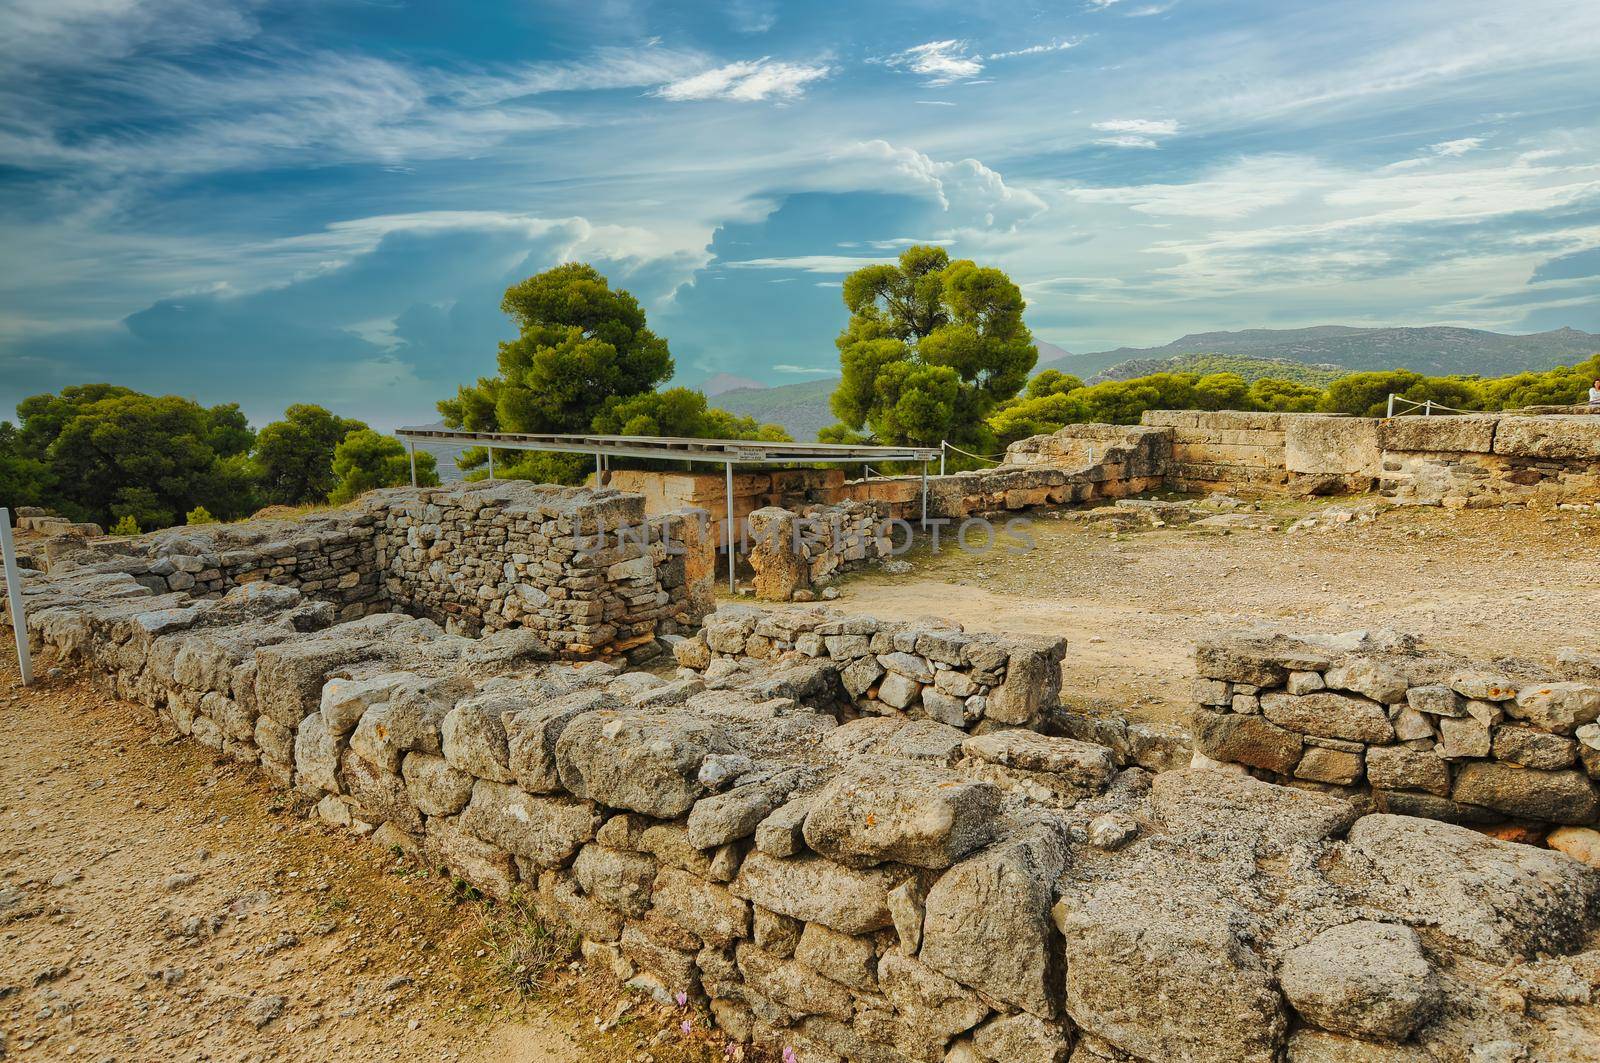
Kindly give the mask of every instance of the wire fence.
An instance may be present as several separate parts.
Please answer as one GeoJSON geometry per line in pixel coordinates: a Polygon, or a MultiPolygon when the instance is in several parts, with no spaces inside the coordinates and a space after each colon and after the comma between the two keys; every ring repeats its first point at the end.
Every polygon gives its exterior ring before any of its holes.
{"type": "Polygon", "coordinates": [[[1422,416],[1431,416],[1435,414],[1466,414],[1472,412],[1448,406],[1430,399],[1419,402],[1391,392],[1388,397],[1387,417],[1413,415],[1420,411],[1422,416]]]}

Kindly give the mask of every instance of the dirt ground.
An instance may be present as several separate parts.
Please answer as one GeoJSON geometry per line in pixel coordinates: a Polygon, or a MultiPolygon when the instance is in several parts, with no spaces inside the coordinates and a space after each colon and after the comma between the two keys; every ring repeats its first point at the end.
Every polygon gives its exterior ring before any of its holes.
{"type": "MultiPolygon", "coordinates": [[[[1548,658],[1565,645],[1600,651],[1600,512],[1493,510],[1452,511],[1412,507],[1385,510],[1376,519],[1297,531],[1218,530],[1182,525],[1116,533],[1103,524],[1035,514],[1029,529],[1036,546],[1025,554],[913,551],[913,572],[895,577],[872,567],[843,580],[837,606],[886,618],[932,615],[958,620],[966,629],[1059,634],[1069,641],[1063,697],[1088,710],[1115,710],[1146,719],[1169,720],[1186,716],[1192,643],[1213,631],[1258,626],[1289,632],[1331,632],[1387,627],[1420,635],[1434,645],[1472,655],[1548,658]]],[[[1280,530],[1306,515],[1358,502],[1263,503],[1263,512],[1280,530]]]]}
{"type": "Polygon", "coordinates": [[[390,851],[309,820],[294,800],[259,776],[191,742],[161,735],[148,709],[116,702],[37,661],[43,681],[24,692],[7,651],[0,686],[0,883],[0,1058],[11,1060],[369,1060],[406,1058],[510,1063],[725,1062],[724,1044],[705,1035],[705,1016],[663,1008],[557,964],[531,999],[516,988],[535,975],[513,950],[529,929],[509,908],[458,895],[450,883],[390,851]]]}

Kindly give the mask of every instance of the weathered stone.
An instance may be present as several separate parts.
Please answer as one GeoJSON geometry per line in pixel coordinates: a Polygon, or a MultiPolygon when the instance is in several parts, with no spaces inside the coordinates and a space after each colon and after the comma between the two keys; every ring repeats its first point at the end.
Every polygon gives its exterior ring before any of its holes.
{"type": "Polygon", "coordinates": [[[1150,791],[1151,808],[1169,830],[1203,838],[1245,838],[1253,845],[1283,847],[1318,842],[1343,834],[1355,821],[1359,814],[1349,801],[1328,795],[1275,785],[1243,775],[1217,770],[1191,770],[1164,773],[1153,778],[1150,791]]]}
{"type": "Polygon", "coordinates": [[[962,744],[962,753],[979,760],[1025,770],[1061,774],[1074,784],[1095,790],[1103,789],[1117,769],[1112,751],[1106,747],[1065,738],[1051,737],[1020,729],[1009,729],[967,739],[962,744]]]}
{"type": "Polygon", "coordinates": [[[1458,950],[1494,964],[1542,953],[1566,953],[1579,948],[1588,927],[1587,910],[1600,894],[1600,877],[1562,855],[1524,845],[1498,841],[1464,827],[1405,816],[1379,814],[1362,817],[1350,830],[1349,848],[1373,870],[1360,884],[1359,894],[1409,924],[1440,934],[1458,950]]]}
{"type": "Polygon", "coordinates": [[[892,951],[881,956],[878,966],[878,983],[883,994],[893,1006],[903,1023],[897,1043],[902,1050],[923,1059],[937,1059],[951,1037],[971,1029],[987,1016],[989,1009],[971,992],[913,959],[892,951]]]}
{"type": "Polygon", "coordinates": [[[794,1018],[810,1015],[823,1015],[838,1019],[849,1019],[853,1010],[853,997],[848,989],[825,978],[793,960],[786,960],[769,953],[750,943],[741,943],[737,949],[738,965],[748,984],[758,993],[782,1006],[794,1018]]]}
{"type": "Polygon", "coordinates": [[[1546,770],[1556,770],[1569,767],[1575,763],[1577,743],[1574,739],[1513,725],[1497,727],[1493,733],[1492,752],[1495,758],[1525,767],[1546,770]]]}
{"type": "Polygon", "coordinates": [[[1578,683],[1549,683],[1519,688],[1514,704],[1507,705],[1509,713],[1539,729],[1562,734],[1572,734],[1579,726],[1593,722],[1600,716],[1600,686],[1578,683]]]}
{"type": "Polygon", "coordinates": [[[656,912],[711,945],[725,946],[737,939],[748,938],[750,931],[750,905],[721,886],[705,881],[694,875],[672,868],[661,870],[656,880],[652,904],[656,912]]]}
{"type": "Polygon", "coordinates": [[[1402,747],[1385,747],[1375,746],[1368,749],[1366,756],[1366,772],[1369,783],[1375,788],[1397,790],[1418,790],[1448,797],[1450,790],[1450,776],[1447,764],[1431,751],[1420,751],[1402,747]]]}
{"type": "Polygon", "coordinates": [[[515,782],[515,776],[510,766],[506,731],[496,702],[470,699],[455,706],[445,715],[441,724],[441,743],[444,757],[456,768],[475,777],[503,783],[515,782]]]}
{"type": "Polygon", "coordinates": [[[805,849],[803,830],[805,818],[809,810],[809,799],[798,798],[787,802],[772,812],[758,824],[755,834],[755,846],[760,851],[774,857],[787,857],[796,855],[805,849]]]}
{"type": "Polygon", "coordinates": [[[1047,711],[1058,704],[1060,693],[1060,666],[1066,651],[1065,639],[1045,640],[1041,639],[1037,648],[1012,650],[1007,657],[1005,682],[990,692],[986,699],[985,716],[996,723],[1035,727],[1047,711]]]}
{"type": "Polygon", "coordinates": [[[1465,711],[1462,697],[1449,686],[1441,684],[1410,687],[1406,692],[1406,703],[1414,710],[1431,715],[1455,717],[1462,715],[1465,711]]]}
{"type": "Polygon", "coordinates": [[[1279,968],[1279,982],[1291,1005],[1308,1021],[1326,1030],[1358,1037],[1397,1041],[1405,1039],[1436,1013],[1444,996],[1415,932],[1409,927],[1358,920],[1323,931],[1306,944],[1287,951],[1279,968]]]}
{"type": "Polygon", "coordinates": [[[726,733],[704,720],[671,716],[641,716],[598,710],[576,716],[566,726],[556,744],[556,757],[561,783],[569,793],[601,802],[607,806],[640,812],[657,818],[670,819],[685,814],[706,791],[697,778],[701,763],[709,752],[736,752],[726,733]]]}
{"type": "Polygon", "coordinates": [[[460,829],[455,819],[444,816],[430,816],[426,828],[426,846],[439,864],[449,867],[465,881],[493,897],[508,898],[517,887],[516,867],[509,853],[460,829]]]}
{"type": "Polygon", "coordinates": [[[988,841],[1000,801],[999,789],[990,783],[968,779],[946,770],[907,764],[892,769],[867,765],[851,766],[835,777],[813,798],[803,832],[809,848],[840,862],[859,868],[889,861],[927,868],[945,868],[988,841]]]}
{"type": "Polygon", "coordinates": [[[1287,775],[1291,774],[1300,760],[1304,743],[1301,735],[1278,726],[1263,717],[1212,712],[1203,709],[1195,711],[1192,720],[1196,750],[1217,761],[1238,763],[1287,775]]]}
{"type": "Polygon", "coordinates": [[[920,701],[922,714],[928,718],[953,727],[963,727],[966,722],[967,708],[965,699],[940,692],[932,687],[922,688],[920,701]]]}
{"type": "Polygon", "coordinates": [[[920,697],[921,687],[915,680],[899,673],[890,673],[886,675],[879,685],[877,697],[881,701],[897,709],[905,709],[920,697]]]}
{"type": "Polygon", "coordinates": [[[915,955],[921,946],[927,893],[922,882],[916,878],[910,878],[889,892],[887,901],[902,953],[906,955],[915,955]]]}
{"type": "Polygon", "coordinates": [[[1490,761],[1478,761],[1464,764],[1457,775],[1452,794],[1455,801],[1493,809],[1504,814],[1566,824],[1591,824],[1600,812],[1600,796],[1584,773],[1577,771],[1543,771],[1490,761]]]}
{"type": "Polygon", "coordinates": [[[906,875],[886,867],[861,870],[847,868],[820,857],[777,859],[757,851],[746,857],[730,890],[737,897],[756,901],[774,911],[807,922],[819,922],[847,934],[863,934],[893,925],[886,896],[906,875]]]}
{"type": "Polygon", "coordinates": [[[408,795],[419,811],[428,816],[450,816],[460,812],[470,798],[474,781],[472,777],[450,765],[443,757],[422,753],[410,753],[403,760],[401,774],[405,781],[408,795]]]}
{"type": "Polygon", "coordinates": [[[659,994],[663,1004],[669,1003],[677,992],[693,995],[699,990],[699,976],[695,961],[696,949],[676,947],[674,943],[653,932],[656,928],[648,921],[632,921],[625,926],[620,937],[620,946],[624,956],[652,979],[655,984],[641,983],[659,994]]]}
{"type": "Polygon", "coordinates": [[[877,661],[887,671],[905,676],[921,684],[931,684],[934,680],[934,672],[929,662],[916,654],[897,651],[877,656],[877,661]]]}
{"type": "Polygon", "coordinates": [[[562,789],[555,752],[557,743],[566,727],[574,718],[604,706],[605,696],[598,690],[586,689],[553,698],[523,710],[508,712],[501,717],[507,736],[508,763],[519,787],[534,793],[552,793],[562,789]]]}
{"type": "Polygon", "coordinates": [[[1351,691],[1385,704],[1406,699],[1409,681],[1404,672],[1394,664],[1373,657],[1357,656],[1341,661],[1325,673],[1326,686],[1333,689],[1351,691]]]}
{"type": "Polygon", "coordinates": [[[1561,852],[1579,862],[1600,870],[1600,830],[1584,827],[1563,826],[1557,828],[1548,835],[1545,842],[1551,849],[1561,852]]]}
{"type": "MultiPolygon", "coordinates": [[[[1421,1047],[1409,1044],[1398,1045],[1377,1043],[1344,1037],[1305,1026],[1291,1034],[1287,1046],[1286,1063],[1435,1063],[1436,1058],[1421,1047]]],[[[1435,418],[1431,420],[1453,420],[1457,418],[1435,418]]]]}
{"type": "Polygon", "coordinates": [[[824,752],[842,759],[868,757],[921,761],[949,766],[954,764],[968,735],[961,730],[932,721],[869,717],[851,721],[837,728],[826,737],[822,744],[824,752]]]}
{"type": "Polygon", "coordinates": [[[400,829],[410,834],[422,834],[423,820],[412,803],[404,781],[397,772],[386,771],[348,748],[341,757],[339,775],[343,792],[348,794],[361,819],[374,825],[392,822],[400,829]]]}
{"type": "Polygon", "coordinates": [[[1352,785],[1361,779],[1363,772],[1363,757],[1357,753],[1322,747],[1308,747],[1295,770],[1295,778],[1338,785],[1352,785]]]}
{"type": "Polygon", "coordinates": [[[331,678],[323,685],[320,697],[320,712],[330,732],[339,735],[347,734],[354,729],[367,709],[376,704],[386,702],[393,693],[418,679],[413,673],[389,672],[359,679],[331,678]]]}
{"type": "Polygon", "coordinates": [[[806,926],[794,951],[794,959],[836,982],[862,990],[870,990],[876,987],[876,954],[871,938],[842,934],[819,923],[813,923],[806,926]]]}
{"type": "Polygon", "coordinates": [[[1439,743],[1436,750],[1441,757],[1451,760],[1486,757],[1490,755],[1492,744],[1490,729],[1474,718],[1469,717],[1457,719],[1444,718],[1439,721],[1439,743]]]}
{"type": "Polygon", "coordinates": [[[1208,897],[1198,889],[1178,898],[1124,884],[1106,884],[1081,905],[1057,904],[1055,917],[1065,940],[1066,1008],[1075,1025],[1142,1059],[1275,1063],[1288,1024],[1272,974],[1237,934],[1232,917],[1236,906],[1219,895],[1208,897]]]}
{"type": "Polygon", "coordinates": [[[1365,698],[1325,691],[1299,696],[1273,692],[1262,696],[1261,709],[1267,719],[1281,727],[1302,734],[1364,742],[1381,743],[1393,741],[1396,735],[1381,704],[1365,698]]]}
{"type": "Polygon", "coordinates": [[[1042,828],[1002,842],[957,864],[938,879],[927,895],[920,958],[923,964],[991,997],[1045,1019],[1056,1018],[1058,1007],[1055,989],[1060,977],[1059,955],[1049,919],[1054,883],[1067,865],[1067,848],[1061,836],[1042,828]]]}
{"type": "Polygon", "coordinates": [[[650,907],[652,888],[656,874],[656,862],[653,857],[642,853],[609,849],[599,844],[588,844],[580,850],[572,865],[572,873],[585,894],[628,915],[641,915],[650,907]]]}
{"type": "Polygon", "coordinates": [[[862,697],[886,672],[874,657],[864,656],[849,664],[840,671],[840,680],[851,697],[862,697]]]}
{"type": "Polygon", "coordinates": [[[580,846],[592,839],[602,819],[591,802],[563,797],[543,797],[528,795],[513,787],[480,779],[474,786],[472,796],[460,819],[462,828],[542,867],[549,868],[559,867],[570,861],[580,846]]]}
{"type": "Polygon", "coordinates": [[[1516,696],[1516,686],[1510,679],[1497,673],[1470,669],[1457,671],[1448,676],[1447,685],[1468,699],[1498,702],[1510,700],[1516,696]]]}
{"type": "Polygon", "coordinates": [[[979,1058],[997,1063],[1065,1063],[1073,1042],[1066,1023],[1046,1021],[1026,1013],[996,1016],[977,1028],[972,1035],[972,1045],[979,1058]]]}
{"type": "Polygon", "coordinates": [[[342,788],[338,775],[339,760],[343,751],[343,741],[331,732],[321,714],[310,714],[300,725],[296,732],[294,744],[294,758],[297,781],[301,786],[330,793],[342,793],[342,788]]]}
{"type": "Polygon", "coordinates": [[[687,824],[691,844],[700,849],[708,849],[751,836],[762,822],[787,798],[790,791],[799,780],[799,772],[790,771],[773,778],[740,786],[726,792],[698,800],[690,812],[687,824]]]}

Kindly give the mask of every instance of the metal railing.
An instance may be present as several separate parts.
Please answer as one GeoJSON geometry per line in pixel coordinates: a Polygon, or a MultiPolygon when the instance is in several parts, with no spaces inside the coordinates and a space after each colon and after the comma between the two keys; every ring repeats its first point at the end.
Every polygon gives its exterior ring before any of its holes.
{"type": "Polygon", "coordinates": [[[1436,413],[1445,414],[1465,414],[1470,412],[1445,405],[1429,399],[1420,402],[1391,392],[1388,396],[1387,417],[1410,415],[1420,411],[1422,416],[1431,416],[1436,413]]]}

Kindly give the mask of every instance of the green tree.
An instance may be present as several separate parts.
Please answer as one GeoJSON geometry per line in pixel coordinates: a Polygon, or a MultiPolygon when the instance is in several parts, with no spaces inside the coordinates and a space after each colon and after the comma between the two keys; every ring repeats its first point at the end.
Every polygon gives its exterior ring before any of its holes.
{"type": "Polygon", "coordinates": [[[109,534],[122,537],[135,536],[141,534],[141,529],[137,520],[131,516],[121,516],[111,528],[109,534]]]}
{"type": "MultiPolygon", "coordinates": [[[[399,440],[391,436],[382,435],[370,429],[361,429],[347,435],[335,448],[332,467],[336,483],[327,500],[336,504],[347,502],[370,490],[410,483],[410,460],[407,450],[399,440]]],[[[439,481],[434,455],[419,451],[416,455],[417,483],[424,486],[438,485],[439,481]]]]}
{"type": "Polygon", "coordinates": [[[263,498],[268,503],[291,506],[321,503],[335,487],[333,463],[336,446],[351,433],[368,427],[363,421],[337,416],[319,405],[298,404],[287,407],[283,419],[266,425],[257,436],[251,466],[263,498]]]}
{"type": "Polygon", "coordinates": [[[216,518],[203,506],[197,506],[185,515],[185,524],[189,526],[207,525],[217,523],[216,518]]]}
{"type": "Polygon", "coordinates": [[[841,354],[842,379],[830,403],[845,430],[866,430],[884,443],[933,445],[943,439],[982,452],[995,443],[985,419],[994,409],[1017,394],[1037,360],[1037,350],[1021,315],[1026,305],[1018,288],[1002,271],[965,260],[951,261],[942,247],[918,246],[905,250],[897,265],[873,265],[852,273],[843,284],[843,298],[851,316],[836,342],[841,354]]]}
{"type": "Polygon", "coordinates": [[[17,407],[26,418],[21,433],[37,441],[50,437],[42,456],[56,485],[53,504],[71,517],[105,523],[130,515],[144,528],[175,524],[182,514],[200,504],[226,520],[246,515],[256,501],[245,463],[240,453],[218,454],[213,439],[232,449],[241,444],[237,406],[224,406],[209,410],[189,400],[173,396],[156,397],[103,386],[64,390],[61,396],[35,396],[17,407]],[[99,389],[99,397],[87,402],[76,401],[92,389],[99,389]],[[30,423],[34,415],[45,419],[42,427],[30,423]]]}
{"type": "Polygon", "coordinates": [[[1268,377],[1258,379],[1251,384],[1249,391],[1250,408],[1276,412],[1310,412],[1315,410],[1323,390],[1315,386],[1294,381],[1268,377]]]}
{"type": "Polygon", "coordinates": [[[24,453],[19,428],[9,421],[0,421],[0,505],[14,510],[20,506],[37,506],[46,504],[51,493],[52,481],[47,463],[24,453]]]}
{"type": "MultiPolygon", "coordinates": [[[[609,401],[650,393],[673,374],[673,362],[666,342],[648,329],[644,310],[630,292],[610,289],[605,277],[588,264],[567,263],[508,288],[501,306],[518,324],[519,337],[499,345],[498,375],[458,389],[458,395],[437,404],[447,425],[474,430],[537,433],[588,432],[609,401]]],[[[545,455],[521,460],[515,468],[548,471],[570,481],[572,470],[583,465],[563,455],[545,455]]],[[[479,447],[457,462],[465,469],[484,463],[487,454],[479,447]]]]}

